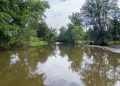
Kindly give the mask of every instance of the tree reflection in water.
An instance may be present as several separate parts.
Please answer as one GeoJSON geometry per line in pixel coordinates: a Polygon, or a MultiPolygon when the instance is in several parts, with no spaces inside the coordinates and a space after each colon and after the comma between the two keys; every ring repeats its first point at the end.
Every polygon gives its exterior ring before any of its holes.
{"type": "Polygon", "coordinates": [[[120,54],[111,52],[109,51],[98,48],[89,47],[85,47],[81,49],[78,47],[75,48],[71,47],[67,48],[63,46],[61,46],[61,52],[62,54],[66,52],[66,53],[69,57],[69,59],[72,63],[71,64],[71,69],[74,71],[78,72],[80,76],[84,77],[82,79],[85,85],[85,86],[120,86],[119,79],[120,81],[120,54]],[[119,85],[118,84],[119,82],[119,85]]]}
{"type": "Polygon", "coordinates": [[[119,79],[120,81],[120,63],[118,61],[120,60],[119,55],[120,57],[120,54],[109,52],[111,51],[102,50],[104,49],[96,48],[86,47],[84,50],[84,51],[89,58],[93,57],[94,61],[92,64],[86,64],[86,67],[80,69],[81,71],[82,76],[83,74],[84,80],[83,80],[85,84],[86,82],[86,86],[115,86],[115,85],[118,81],[119,79]]]}
{"type": "Polygon", "coordinates": [[[47,46],[43,48],[32,48],[24,50],[15,50],[7,51],[0,53],[0,80],[0,86],[34,86],[82,86],[120,86],[120,55],[119,53],[115,53],[102,49],[95,47],[88,47],[75,46],[77,47],[72,46],[56,45],[57,46],[53,45],[51,46],[47,46]],[[12,61],[16,62],[15,63],[12,67],[10,66],[12,61]]]}

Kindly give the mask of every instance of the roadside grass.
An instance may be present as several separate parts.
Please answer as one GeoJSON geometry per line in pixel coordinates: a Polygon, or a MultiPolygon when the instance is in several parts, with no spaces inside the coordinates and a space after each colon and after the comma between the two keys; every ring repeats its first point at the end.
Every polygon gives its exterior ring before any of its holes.
{"type": "Polygon", "coordinates": [[[34,47],[41,46],[49,44],[48,43],[47,41],[43,41],[38,38],[34,37],[31,37],[30,46],[34,47]]]}

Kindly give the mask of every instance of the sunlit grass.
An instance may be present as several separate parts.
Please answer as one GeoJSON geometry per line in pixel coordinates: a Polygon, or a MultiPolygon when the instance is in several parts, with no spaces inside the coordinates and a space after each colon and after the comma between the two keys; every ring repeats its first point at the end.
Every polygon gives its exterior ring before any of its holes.
{"type": "Polygon", "coordinates": [[[117,41],[113,42],[115,41],[111,41],[107,43],[112,44],[120,44],[120,41],[117,41]]]}
{"type": "Polygon", "coordinates": [[[38,38],[34,37],[31,37],[30,47],[31,46],[35,47],[40,46],[47,45],[48,44],[47,41],[43,41],[38,38]]]}

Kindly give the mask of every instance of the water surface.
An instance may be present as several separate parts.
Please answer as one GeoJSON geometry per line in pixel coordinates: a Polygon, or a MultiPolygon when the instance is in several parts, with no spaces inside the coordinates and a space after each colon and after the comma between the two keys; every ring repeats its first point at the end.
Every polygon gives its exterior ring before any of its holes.
{"type": "Polygon", "coordinates": [[[0,86],[120,86],[120,55],[119,53],[115,53],[107,50],[102,49],[98,47],[94,47],[86,46],[88,47],[74,46],[57,45],[53,45],[51,46],[47,46],[43,48],[31,48],[22,50],[18,50],[0,51],[0,86]]]}

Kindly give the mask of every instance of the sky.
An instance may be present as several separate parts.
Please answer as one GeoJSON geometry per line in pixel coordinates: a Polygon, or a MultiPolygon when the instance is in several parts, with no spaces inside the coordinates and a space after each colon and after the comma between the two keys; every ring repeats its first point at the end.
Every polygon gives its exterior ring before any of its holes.
{"type": "Polygon", "coordinates": [[[46,19],[46,23],[47,23],[49,27],[56,28],[58,29],[63,26],[67,26],[67,25],[70,21],[68,17],[70,15],[74,12],[80,12],[80,8],[81,8],[85,1],[86,0],[45,0],[48,1],[50,5],[50,9],[47,9],[45,13],[45,14],[47,18],[46,19]]]}
{"type": "MultiPolygon", "coordinates": [[[[85,2],[85,0],[45,0],[48,1],[50,5],[50,9],[47,9],[45,13],[45,14],[47,18],[45,20],[49,27],[56,28],[58,29],[63,26],[67,26],[68,23],[70,23],[70,21],[68,17],[70,15],[74,12],[80,12],[80,9],[85,2]]],[[[120,8],[120,1],[120,0],[118,0],[119,2],[118,4],[120,8]]]]}

